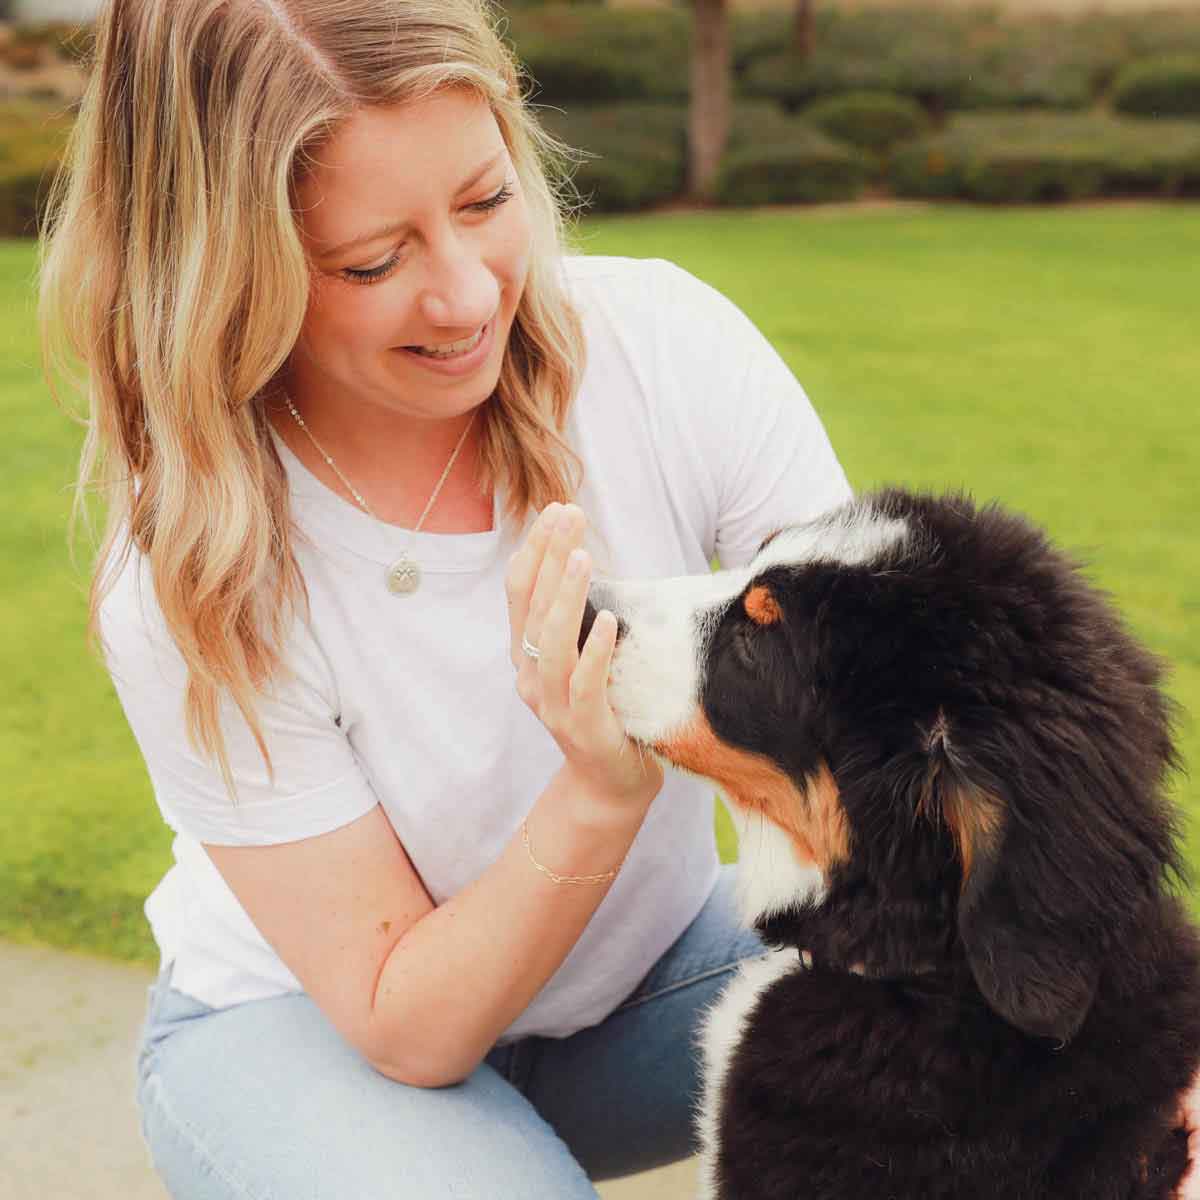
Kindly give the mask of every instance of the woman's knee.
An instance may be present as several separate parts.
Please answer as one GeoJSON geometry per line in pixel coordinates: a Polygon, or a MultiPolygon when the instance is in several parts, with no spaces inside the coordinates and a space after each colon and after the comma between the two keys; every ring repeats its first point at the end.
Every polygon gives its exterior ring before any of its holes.
{"type": "Polygon", "coordinates": [[[145,1061],[140,1090],[144,1132],[156,1167],[172,1195],[190,1200],[264,1200],[302,1195],[322,1200],[463,1197],[493,1198],[521,1195],[551,1195],[568,1200],[595,1200],[595,1191],[563,1143],[522,1095],[485,1064],[455,1088],[421,1089],[394,1082],[375,1071],[328,1024],[307,996],[290,996],[237,1007],[196,1019],[160,1039],[145,1061]]]}

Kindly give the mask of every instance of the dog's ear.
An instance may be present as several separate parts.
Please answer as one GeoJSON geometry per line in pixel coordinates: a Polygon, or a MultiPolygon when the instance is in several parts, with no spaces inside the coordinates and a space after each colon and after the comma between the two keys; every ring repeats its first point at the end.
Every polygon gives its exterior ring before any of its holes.
{"type": "Polygon", "coordinates": [[[958,908],[958,930],[973,977],[988,1005],[1011,1025],[1033,1036],[1067,1041],[1079,1030],[1092,1004],[1099,975],[1099,956],[1071,939],[1072,920],[1056,920],[1054,902],[1059,887],[1050,876],[1063,868],[1049,860],[1046,846],[1038,844],[1027,829],[1014,826],[1012,810],[1003,797],[1003,786],[973,774],[970,761],[953,746],[947,722],[941,713],[926,740],[928,768],[918,809],[944,822],[956,846],[963,871],[958,908]]]}

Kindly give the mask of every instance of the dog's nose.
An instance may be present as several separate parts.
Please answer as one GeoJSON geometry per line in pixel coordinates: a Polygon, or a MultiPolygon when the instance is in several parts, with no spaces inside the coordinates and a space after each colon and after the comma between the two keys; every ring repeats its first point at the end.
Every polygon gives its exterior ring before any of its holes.
{"type": "Polygon", "coordinates": [[[616,639],[618,645],[627,632],[626,622],[616,612],[610,591],[601,582],[590,586],[582,621],[578,644],[580,653],[590,633],[598,612],[606,608],[619,618],[616,639]]]}
{"type": "Polygon", "coordinates": [[[581,653],[595,621],[598,611],[589,596],[586,602],[578,642],[578,648],[581,653]]]}

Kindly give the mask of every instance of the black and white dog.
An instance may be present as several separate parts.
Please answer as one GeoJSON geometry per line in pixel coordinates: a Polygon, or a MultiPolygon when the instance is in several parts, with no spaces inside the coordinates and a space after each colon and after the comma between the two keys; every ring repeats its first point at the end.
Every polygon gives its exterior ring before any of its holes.
{"type": "Polygon", "coordinates": [[[959,495],[937,497],[886,490],[768,538],[749,567],[698,578],[593,584],[585,630],[602,606],[620,618],[609,696],[632,738],[678,766],[717,782],[740,826],[739,906],[773,951],[743,968],[709,1015],[702,1037],[706,1081],[699,1121],[704,1195],[729,1200],[1154,1200],[1174,1196],[1188,1161],[1189,1134],[1179,1105],[1200,1063],[1200,941],[1169,885],[1182,871],[1163,783],[1174,759],[1160,665],[1128,635],[1108,602],[1025,520],[959,495]]]}

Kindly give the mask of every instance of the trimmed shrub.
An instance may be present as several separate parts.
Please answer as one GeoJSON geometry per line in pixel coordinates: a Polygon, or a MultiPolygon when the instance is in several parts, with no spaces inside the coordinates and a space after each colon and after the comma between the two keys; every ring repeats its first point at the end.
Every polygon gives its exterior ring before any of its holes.
{"type": "Polygon", "coordinates": [[[1186,55],[1168,55],[1132,63],[1120,71],[1113,86],[1112,105],[1116,111],[1143,117],[1172,116],[1200,116],[1200,54],[1186,55]]]}
{"type": "Polygon", "coordinates": [[[774,203],[816,203],[851,200],[861,191],[871,167],[866,159],[853,149],[836,143],[803,121],[785,116],[775,105],[751,103],[737,106],[730,131],[729,147],[719,169],[713,200],[722,205],[745,206],[774,203]]]}
{"type": "Polygon", "coordinates": [[[1116,15],[1102,12],[1071,16],[1042,13],[1019,15],[981,8],[954,11],[948,8],[842,9],[820,6],[815,51],[805,60],[790,51],[791,20],[744,17],[735,41],[734,63],[740,90],[746,95],[772,99],[794,110],[822,96],[854,90],[889,91],[907,95],[934,112],[968,109],[1041,107],[1069,110],[1089,107],[1107,90],[1118,70],[1133,57],[1168,51],[1200,54],[1200,13],[1166,11],[1116,15]]]}
{"type": "Polygon", "coordinates": [[[1107,19],[1117,25],[1123,35],[1127,61],[1170,54],[1200,55],[1200,12],[1193,7],[1189,10],[1181,7],[1156,11],[1109,14],[1107,19]]]}
{"type": "Polygon", "coordinates": [[[981,45],[977,40],[964,48],[971,58],[972,72],[961,105],[968,108],[1047,108],[1073,110],[1088,107],[1103,92],[1127,55],[1124,39],[1114,26],[1102,19],[1085,21],[1044,14],[1037,19],[1008,21],[981,45]]]}
{"type": "Polygon", "coordinates": [[[546,129],[573,148],[588,152],[573,174],[573,183],[591,212],[627,211],[647,207],[678,195],[685,185],[687,109],[682,105],[631,103],[599,106],[574,104],[566,110],[539,109],[539,118],[546,129]]]}
{"type": "Polygon", "coordinates": [[[971,26],[980,24],[980,16],[939,9],[905,9],[833,10],[818,33],[814,54],[803,60],[787,48],[750,60],[739,81],[744,95],[773,100],[792,111],[820,97],[856,90],[887,91],[906,95],[933,109],[956,107],[968,89],[971,65],[964,51],[971,26]]]}
{"type": "MultiPolygon", "coordinates": [[[[747,10],[731,8],[730,15],[732,68],[736,76],[741,76],[752,63],[758,59],[782,53],[792,42],[796,25],[792,8],[773,7],[747,10]]],[[[815,40],[818,45],[824,44],[829,34],[830,27],[837,19],[835,7],[830,4],[819,4],[814,14],[815,40]]]]}
{"type": "Polygon", "coordinates": [[[850,92],[815,102],[802,112],[803,119],[837,140],[849,143],[875,154],[884,154],[897,143],[911,139],[927,131],[930,122],[923,108],[910,98],[886,92],[850,92]]]}
{"type": "Polygon", "coordinates": [[[778,104],[768,100],[740,100],[735,102],[732,113],[727,149],[733,150],[787,137],[797,130],[799,126],[797,119],[789,114],[778,104]]]}
{"type": "Polygon", "coordinates": [[[956,118],[945,132],[898,148],[889,166],[889,180],[896,194],[929,199],[959,197],[989,203],[1021,203],[1080,199],[1105,194],[1183,194],[1200,186],[1200,127],[1186,122],[1163,122],[1156,126],[1154,144],[1148,146],[1143,125],[1099,114],[1032,114],[969,114],[956,118]]]}
{"type": "Polygon", "coordinates": [[[558,4],[519,9],[507,13],[507,27],[501,29],[536,84],[533,95],[538,103],[559,104],[613,102],[641,99],[682,100],[688,95],[691,30],[691,12],[674,9],[611,9],[600,5],[558,4]]]}

